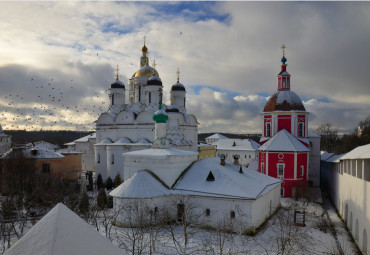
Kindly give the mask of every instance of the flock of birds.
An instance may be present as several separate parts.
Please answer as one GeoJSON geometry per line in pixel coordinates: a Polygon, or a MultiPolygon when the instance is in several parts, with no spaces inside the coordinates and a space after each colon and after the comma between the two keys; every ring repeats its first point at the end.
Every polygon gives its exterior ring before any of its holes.
{"type": "Polygon", "coordinates": [[[93,123],[103,111],[108,110],[105,104],[108,96],[104,97],[103,95],[108,93],[108,90],[96,92],[91,96],[89,96],[89,100],[79,100],[79,102],[88,101],[84,104],[76,104],[72,105],[66,103],[66,97],[74,93],[78,93],[75,88],[73,79],[69,81],[68,86],[57,86],[52,77],[47,83],[37,80],[37,78],[30,78],[30,85],[32,90],[37,90],[32,93],[28,92],[24,94],[20,91],[16,93],[9,94],[2,96],[4,108],[1,112],[1,123],[4,128],[13,130],[17,129],[30,130],[59,130],[63,129],[78,130],[91,130],[94,128],[93,123]]]}

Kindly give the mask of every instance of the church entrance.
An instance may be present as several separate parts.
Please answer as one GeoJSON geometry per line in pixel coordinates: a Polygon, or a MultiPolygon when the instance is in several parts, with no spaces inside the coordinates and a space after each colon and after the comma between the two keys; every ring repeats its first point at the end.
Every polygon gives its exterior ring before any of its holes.
{"type": "Polygon", "coordinates": [[[185,205],[183,203],[179,203],[181,204],[178,204],[177,209],[177,219],[179,223],[182,223],[184,218],[185,209],[185,205]]]}

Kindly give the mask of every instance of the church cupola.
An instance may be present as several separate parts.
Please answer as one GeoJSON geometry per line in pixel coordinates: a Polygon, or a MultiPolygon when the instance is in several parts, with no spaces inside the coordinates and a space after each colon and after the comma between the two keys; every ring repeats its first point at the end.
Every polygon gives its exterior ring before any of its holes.
{"type": "Polygon", "coordinates": [[[162,87],[163,87],[161,79],[159,78],[155,69],[156,64],[154,60],[153,65],[152,76],[149,77],[146,84],[145,89],[145,102],[147,106],[153,105],[149,108],[154,110],[158,108],[158,104],[161,104],[162,92],[162,87]],[[154,106],[156,108],[151,108],[154,106]]]}
{"type": "Polygon", "coordinates": [[[148,49],[145,44],[146,40],[146,36],[144,36],[144,46],[142,48],[142,57],[140,59],[140,67],[146,66],[145,65],[147,62],[148,64],[148,49]]]}
{"type": "Polygon", "coordinates": [[[281,48],[282,48],[281,68],[281,72],[278,75],[278,89],[279,91],[284,90],[290,90],[290,75],[287,71],[287,66],[286,61],[287,63],[287,59],[285,56],[285,52],[286,46],[283,44],[281,48]]]}
{"type": "Polygon", "coordinates": [[[123,108],[125,104],[125,87],[124,83],[119,80],[119,75],[118,73],[119,69],[117,64],[116,75],[116,79],[111,85],[109,91],[110,107],[110,111],[116,113],[120,112],[123,108]]]}
{"type": "Polygon", "coordinates": [[[179,111],[185,113],[185,108],[186,96],[185,98],[186,91],[184,85],[179,82],[180,77],[179,76],[180,73],[179,68],[176,73],[177,73],[177,83],[174,84],[171,88],[171,104],[179,109],[179,111]]]}
{"type": "Polygon", "coordinates": [[[159,104],[159,109],[155,112],[153,116],[153,120],[155,121],[155,137],[153,143],[153,147],[156,148],[169,148],[169,142],[167,138],[167,134],[166,125],[168,119],[168,115],[166,113],[162,108],[162,104],[159,104]]]}

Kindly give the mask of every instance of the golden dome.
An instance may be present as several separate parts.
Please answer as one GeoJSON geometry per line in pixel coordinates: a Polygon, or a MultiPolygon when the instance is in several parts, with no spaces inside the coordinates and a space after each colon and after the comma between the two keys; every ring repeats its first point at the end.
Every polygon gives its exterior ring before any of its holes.
{"type": "Polygon", "coordinates": [[[144,46],[142,48],[142,52],[145,52],[145,54],[148,50],[146,46],[145,47],[145,43],[144,46]]]}
{"type": "Polygon", "coordinates": [[[134,75],[135,77],[144,76],[149,76],[147,77],[153,76],[153,71],[156,77],[159,77],[159,75],[157,71],[152,67],[147,65],[144,66],[137,71],[134,75]]]}

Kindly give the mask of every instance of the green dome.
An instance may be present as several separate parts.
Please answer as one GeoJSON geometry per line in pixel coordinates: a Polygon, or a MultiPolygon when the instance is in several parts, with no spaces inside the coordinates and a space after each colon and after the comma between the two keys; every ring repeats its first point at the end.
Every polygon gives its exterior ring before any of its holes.
{"type": "Polygon", "coordinates": [[[162,108],[162,107],[161,103],[159,106],[159,110],[156,111],[153,116],[153,120],[157,123],[166,123],[168,119],[168,115],[166,113],[162,108]]]}

